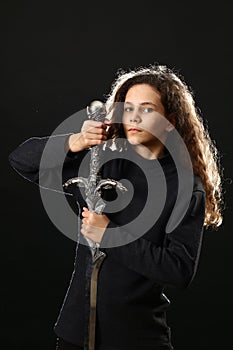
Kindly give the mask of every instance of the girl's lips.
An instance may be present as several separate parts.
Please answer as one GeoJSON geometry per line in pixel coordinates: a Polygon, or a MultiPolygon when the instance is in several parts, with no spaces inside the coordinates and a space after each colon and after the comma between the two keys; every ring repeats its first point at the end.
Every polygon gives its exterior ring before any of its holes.
{"type": "Polygon", "coordinates": [[[127,130],[129,131],[128,132],[134,133],[141,132],[141,130],[135,128],[131,128],[127,130]]]}

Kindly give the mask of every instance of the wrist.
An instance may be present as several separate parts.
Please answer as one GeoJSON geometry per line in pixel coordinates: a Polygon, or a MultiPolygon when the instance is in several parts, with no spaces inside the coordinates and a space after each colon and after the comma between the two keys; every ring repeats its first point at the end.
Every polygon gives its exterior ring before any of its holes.
{"type": "Polygon", "coordinates": [[[75,153],[83,150],[81,139],[81,133],[77,133],[69,136],[67,142],[67,149],[71,152],[75,153]]]}

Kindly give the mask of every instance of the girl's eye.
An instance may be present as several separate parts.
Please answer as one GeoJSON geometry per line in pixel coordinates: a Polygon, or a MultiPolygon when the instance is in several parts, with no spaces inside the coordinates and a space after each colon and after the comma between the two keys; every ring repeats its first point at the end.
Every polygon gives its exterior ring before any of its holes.
{"type": "Polygon", "coordinates": [[[131,107],[125,107],[124,110],[126,112],[130,112],[134,109],[131,107]]]}
{"type": "Polygon", "coordinates": [[[142,107],[142,112],[145,113],[152,113],[153,112],[153,108],[149,107],[144,107],[143,109],[142,107]]]}

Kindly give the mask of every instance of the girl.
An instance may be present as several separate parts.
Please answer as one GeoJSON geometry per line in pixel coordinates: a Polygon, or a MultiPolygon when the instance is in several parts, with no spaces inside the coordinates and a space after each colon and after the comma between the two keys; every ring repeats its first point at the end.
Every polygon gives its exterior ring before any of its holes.
{"type": "MultiPolygon", "coordinates": [[[[102,178],[110,178],[123,182],[129,191],[123,194],[113,188],[101,191],[106,204],[103,214],[99,214],[89,211],[83,195],[79,188],[71,186],[69,190],[82,209],[80,213],[82,224],[80,228],[81,233],[75,260],[74,270],[66,296],[54,327],[57,338],[57,350],[80,350],[86,346],[87,319],[90,311],[89,296],[90,280],[86,272],[90,267],[90,250],[85,241],[85,237],[98,245],[106,257],[99,271],[97,296],[95,350],[172,350],[171,331],[166,319],[167,309],[170,303],[164,292],[167,285],[182,288],[189,286],[194,277],[197,268],[204,228],[218,228],[222,222],[222,184],[218,153],[207,131],[195,105],[192,93],[180,76],[166,66],[152,65],[125,72],[120,70],[106,99],[106,105],[109,118],[102,122],[88,120],[84,121],[80,132],[67,135],[58,135],[51,141],[54,146],[50,148],[48,166],[42,170],[51,178],[58,168],[62,166],[64,181],[77,175],[77,169],[82,167],[83,176],[87,176],[87,167],[81,166],[90,153],[90,146],[103,145],[101,174],[102,178]],[[62,153],[65,148],[66,152],[65,161],[61,165],[62,153]]],[[[9,157],[10,165],[28,180],[38,183],[41,156],[49,138],[31,138],[16,148],[9,157]]]]}

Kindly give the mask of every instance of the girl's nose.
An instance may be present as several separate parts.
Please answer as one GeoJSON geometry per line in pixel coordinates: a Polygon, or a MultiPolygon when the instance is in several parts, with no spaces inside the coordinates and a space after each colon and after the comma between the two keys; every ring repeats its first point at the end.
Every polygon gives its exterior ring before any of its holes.
{"type": "Polygon", "coordinates": [[[130,122],[132,123],[136,123],[140,122],[141,118],[139,114],[139,113],[138,109],[134,109],[136,110],[131,114],[133,115],[130,115],[130,122]]]}

